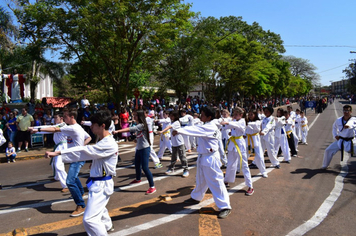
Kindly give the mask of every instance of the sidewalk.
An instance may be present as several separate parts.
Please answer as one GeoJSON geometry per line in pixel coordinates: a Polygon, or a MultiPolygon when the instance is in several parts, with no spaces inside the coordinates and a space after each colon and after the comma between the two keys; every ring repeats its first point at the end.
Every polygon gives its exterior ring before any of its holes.
{"type": "MultiPolygon", "coordinates": [[[[52,148],[40,147],[36,147],[32,148],[29,148],[29,152],[25,152],[25,150],[22,150],[19,154],[18,152],[15,160],[17,161],[20,160],[30,160],[40,158],[44,158],[46,150],[47,151],[53,151],[53,146],[52,148]]],[[[0,154],[0,163],[7,163],[7,159],[5,153],[5,152],[1,153],[0,154]]]]}

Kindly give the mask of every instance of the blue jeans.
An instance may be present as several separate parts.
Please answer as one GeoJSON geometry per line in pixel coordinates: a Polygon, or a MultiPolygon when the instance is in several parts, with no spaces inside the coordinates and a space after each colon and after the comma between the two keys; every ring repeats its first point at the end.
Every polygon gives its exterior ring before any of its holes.
{"type": "Polygon", "coordinates": [[[14,146],[16,144],[15,141],[16,136],[17,132],[18,131],[13,131],[7,130],[7,132],[9,139],[13,144],[14,146]]]}
{"type": "Polygon", "coordinates": [[[149,158],[151,146],[140,150],[136,150],[135,157],[135,164],[136,176],[136,180],[141,180],[141,175],[142,171],[141,171],[142,169],[148,179],[149,185],[150,187],[154,187],[153,177],[151,172],[149,169],[149,158]]]}
{"type": "Polygon", "coordinates": [[[82,206],[83,208],[85,207],[85,203],[82,196],[84,194],[84,190],[82,185],[78,177],[79,172],[81,168],[85,163],[85,161],[80,161],[82,162],[75,162],[70,164],[66,181],[66,184],[77,206],[82,206]]]}

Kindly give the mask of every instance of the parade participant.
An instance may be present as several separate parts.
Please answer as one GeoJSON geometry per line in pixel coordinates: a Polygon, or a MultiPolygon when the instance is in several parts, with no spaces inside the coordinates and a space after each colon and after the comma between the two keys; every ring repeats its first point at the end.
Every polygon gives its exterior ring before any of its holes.
{"type": "Polygon", "coordinates": [[[107,232],[114,230],[113,224],[106,207],[109,200],[114,191],[114,182],[112,177],[116,176],[116,168],[118,147],[112,135],[108,130],[111,122],[111,114],[107,111],[100,111],[91,117],[91,129],[94,134],[98,136],[100,141],[94,145],[90,145],[65,149],[60,151],[50,152],[46,152],[46,157],[53,157],[61,155],[64,162],[67,162],[71,163],[92,160],[89,179],[87,181],[87,185],[89,192],[87,206],[84,213],[83,220],[84,227],[89,236],[107,235],[107,232]]]}
{"type": "Polygon", "coordinates": [[[153,116],[149,116],[149,114],[147,110],[144,111],[146,118],[146,122],[148,127],[151,151],[150,149],[150,157],[151,157],[153,161],[155,166],[154,167],[155,169],[160,168],[164,167],[163,166],[160,161],[160,160],[157,155],[153,148],[154,138],[153,130],[154,120],[154,114],[153,116]]]}
{"type": "Polygon", "coordinates": [[[304,116],[304,112],[302,110],[300,113],[301,118],[300,116],[301,129],[302,143],[302,144],[307,145],[307,137],[309,128],[308,127],[308,122],[307,117],[304,116]]]}
{"type": "Polygon", "coordinates": [[[154,183],[152,174],[149,168],[149,158],[151,150],[151,147],[149,135],[149,129],[148,125],[146,121],[146,115],[143,110],[139,110],[133,113],[135,122],[136,121],[137,125],[136,126],[114,131],[113,130],[113,134],[117,133],[130,132],[136,132],[136,139],[137,143],[135,157],[135,163],[136,179],[129,184],[136,184],[141,182],[142,171],[144,172],[148,180],[149,184],[149,188],[146,192],[146,194],[153,194],[156,190],[154,183]]]}
{"type": "Polygon", "coordinates": [[[301,114],[300,116],[301,111],[298,109],[296,109],[296,110],[295,114],[296,112],[295,125],[295,133],[298,139],[298,143],[301,142],[302,138],[301,124],[300,122],[301,114]]]}
{"type": "Polygon", "coordinates": [[[212,121],[210,121],[216,125],[218,129],[218,134],[217,132],[219,143],[219,148],[220,158],[222,163],[222,167],[226,167],[227,163],[227,158],[223,142],[222,141],[222,137],[221,130],[223,126],[221,123],[224,119],[222,118],[219,110],[217,109],[216,109],[215,117],[212,121]]]}
{"type": "MultiPolygon", "coordinates": [[[[71,109],[69,110],[64,110],[63,115],[63,119],[67,126],[59,127],[50,127],[44,128],[30,127],[28,131],[34,132],[38,131],[39,132],[52,132],[50,133],[62,132],[67,138],[67,147],[69,148],[79,146],[84,146],[88,144],[91,140],[90,135],[76,122],[77,116],[77,109],[71,109]]],[[[79,216],[83,214],[85,209],[85,203],[83,199],[84,191],[83,187],[79,179],[78,175],[81,168],[85,163],[85,161],[79,161],[77,162],[72,162],[69,167],[66,182],[66,184],[77,206],[75,210],[70,216],[75,217],[79,216]]]]}
{"type": "MultiPolygon", "coordinates": [[[[183,169],[183,177],[189,177],[188,162],[186,157],[186,153],[184,145],[184,141],[182,135],[178,134],[179,135],[173,135],[172,133],[171,137],[172,147],[172,152],[171,163],[168,168],[168,169],[165,173],[169,175],[173,173],[174,171],[175,165],[177,161],[177,155],[181,161],[183,169]]],[[[179,114],[177,111],[173,111],[170,115],[170,119],[174,122],[161,131],[159,133],[163,134],[171,129],[174,131],[180,128],[181,128],[181,126],[179,120],[179,114]]]]}
{"type": "Polygon", "coordinates": [[[244,112],[242,108],[237,107],[233,111],[233,120],[228,122],[229,121],[222,121],[221,124],[226,126],[226,128],[231,129],[231,136],[229,139],[227,146],[228,153],[227,158],[227,164],[225,176],[224,181],[226,186],[228,187],[230,183],[234,183],[236,178],[236,173],[238,169],[239,162],[241,166],[244,177],[246,186],[248,186],[248,189],[245,194],[249,196],[253,194],[254,190],[252,184],[250,169],[249,170],[246,149],[246,144],[243,136],[245,132],[246,128],[246,122],[243,118],[244,112]]]}
{"type": "Polygon", "coordinates": [[[198,141],[197,152],[199,153],[197,163],[196,186],[192,192],[191,198],[185,202],[194,204],[198,203],[203,199],[208,187],[212,193],[213,198],[217,207],[220,211],[218,217],[221,218],[226,218],[231,212],[230,199],[227,190],[224,185],[223,177],[223,173],[220,168],[221,164],[218,151],[219,145],[218,147],[217,129],[216,125],[210,122],[214,119],[215,113],[211,107],[202,107],[201,112],[201,120],[205,124],[200,126],[189,126],[172,131],[173,136],[180,134],[190,135],[198,137],[198,141]]]}
{"type": "Polygon", "coordinates": [[[297,118],[297,115],[295,111],[294,113],[292,106],[287,106],[287,110],[293,122],[292,128],[293,138],[294,142],[295,150],[298,151],[298,145],[299,141],[298,136],[296,131],[296,127],[295,123],[297,118]]]}
{"type": "MultiPolygon", "coordinates": [[[[226,145],[228,140],[230,137],[229,132],[230,134],[231,130],[226,128],[224,125],[223,125],[221,129],[222,139],[223,144],[224,148],[224,150],[226,149],[226,145]]],[[[230,114],[228,110],[226,109],[225,108],[222,112],[222,121],[228,121],[228,122],[232,120],[232,117],[231,119],[230,114]]]]}
{"type": "Polygon", "coordinates": [[[284,111],[284,115],[286,120],[284,121],[286,122],[285,129],[287,137],[289,148],[290,148],[292,157],[296,157],[297,155],[297,151],[296,151],[294,135],[292,126],[294,125],[294,122],[292,118],[289,114],[291,114],[287,111],[284,111]]]}
{"type": "Polygon", "coordinates": [[[343,116],[338,118],[333,124],[333,130],[332,128],[333,137],[337,140],[329,145],[325,151],[322,165],[322,169],[327,169],[334,155],[341,149],[341,161],[343,161],[343,151],[350,152],[353,150],[353,145],[352,140],[355,135],[354,131],[356,119],[351,116],[352,111],[352,107],[349,105],[345,105],[343,108],[343,116]]]}
{"type": "MultiPolygon", "coordinates": [[[[54,179],[59,181],[62,187],[61,193],[65,193],[70,191],[69,190],[66,185],[67,173],[66,174],[64,163],[63,163],[61,155],[54,157],[51,161],[51,165],[54,171],[54,179]]],[[[67,149],[67,137],[65,136],[63,132],[57,132],[53,134],[53,140],[55,144],[54,149],[54,151],[60,151],[66,149],[67,149]]],[[[39,129],[44,130],[44,128],[52,127],[56,127],[60,128],[66,126],[66,124],[63,120],[63,115],[62,113],[58,113],[53,116],[53,117],[55,125],[53,126],[41,126],[37,127],[32,131],[34,131],[38,134],[48,134],[48,132],[36,132],[36,129],[38,130],[39,129]]]]}
{"type": "Polygon", "coordinates": [[[272,107],[265,107],[263,110],[265,115],[265,119],[264,117],[262,121],[260,136],[261,134],[261,139],[262,149],[263,151],[267,149],[267,153],[269,158],[272,165],[270,167],[279,169],[280,168],[280,164],[277,158],[277,152],[276,152],[274,147],[275,141],[275,131],[274,133],[275,125],[275,121],[273,116],[272,115],[274,111],[272,107]]]}
{"type": "Polygon", "coordinates": [[[281,148],[284,158],[285,163],[290,163],[291,159],[288,142],[285,129],[286,121],[286,119],[284,115],[284,110],[280,108],[277,111],[277,116],[275,119],[275,125],[276,123],[275,132],[275,145],[274,143],[275,152],[278,153],[280,148],[281,148]]]}
{"type": "MultiPolygon", "coordinates": [[[[179,120],[181,124],[182,127],[188,126],[192,126],[194,125],[193,122],[194,119],[191,115],[187,114],[187,113],[185,109],[181,109],[180,111],[181,117],[179,120]]],[[[188,153],[191,153],[191,145],[189,137],[185,135],[182,135],[184,140],[185,147],[188,153]]]]}
{"type": "MultiPolygon", "coordinates": [[[[246,141],[246,146],[250,146],[250,150],[252,150],[253,148],[255,155],[254,160],[254,164],[257,166],[261,173],[263,178],[267,178],[268,176],[266,170],[264,159],[264,155],[261,144],[259,132],[261,131],[261,122],[258,116],[258,114],[256,110],[251,110],[253,111],[249,111],[246,121],[246,130],[245,132],[247,136],[246,141]]],[[[250,155],[250,151],[248,151],[247,157],[251,156],[250,155]]]]}
{"type": "MultiPolygon", "coordinates": [[[[172,155],[172,144],[170,138],[170,130],[164,131],[166,132],[161,133],[160,142],[160,148],[157,156],[158,156],[159,159],[163,159],[162,158],[166,149],[167,147],[170,152],[172,155]]],[[[170,125],[171,125],[171,120],[169,116],[169,112],[167,111],[166,110],[163,114],[163,119],[159,119],[158,121],[161,125],[162,123],[162,130],[163,130],[170,125]]]]}

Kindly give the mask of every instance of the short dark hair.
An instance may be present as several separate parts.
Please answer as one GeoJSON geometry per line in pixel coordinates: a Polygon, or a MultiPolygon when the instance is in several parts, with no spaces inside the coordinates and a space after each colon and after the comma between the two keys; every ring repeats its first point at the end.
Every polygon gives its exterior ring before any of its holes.
{"type": "Polygon", "coordinates": [[[173,111],[170,113],[170,117],[171,115],[173,119],[171,120],[175,121],[178,121],[179,119],[179,115],[178,111],[173,111]]]}
{"type": "Polygon", "coordinates": [[[343,106],[343,109],[350,109],[350,111],[352,111],[352,107],[350,105],[347,105],[343,106]]]}
{"type": "Polygon", "coordinates": [[[206,117],[211,117],[211,120],[215,119],[215,109],[211,107],[207,106],[203,107],[201,110],[202,113],[203,111],[206,117]]]}
{"type": "Polygon", "coordinates": [[[100,127],[103,124],[105,124],[105,130],[108,130],[111,124],[111,117],[112,119],[110,112],[107,110],[102,110],[100,111],[99,111],[93,115],[92,116],[90,119],[90,120],[92,123],[93,124],[98,124],[100,127]]]}
{"type": "Polygon", "coordinates": [[[78,113],[76,109],[66,109],[62,111],[64,112],[62,113],[67,112],[68,112],[68,113],[70,117],[73,116],[75,120],[76,118],[77,120],[78,113]]]}

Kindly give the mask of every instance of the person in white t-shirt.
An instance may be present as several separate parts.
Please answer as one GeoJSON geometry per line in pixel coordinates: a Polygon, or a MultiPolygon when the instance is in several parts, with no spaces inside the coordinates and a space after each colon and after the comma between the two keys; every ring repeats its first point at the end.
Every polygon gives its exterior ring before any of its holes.
{"type": "Polygon", "coordinates": [[[85,108],[89,106],[90,104],[88,99],[86,99],[86,95],[83,95],[83,99],[81,101],[81,108],[85,109],[85,108]]]}
{"type": "MultiPolygon", "coordinates": [[[[53,127],[43,128],[29,127],[29,131],[33,133],[37,131],[51,132],[53,133],[58,132],[62,132],[67,138],[67,146],[68,148],[87,145],[91,140],[90,135],[76,122],[77,116],[77,112],[76,108],[71,110],[65,110],[63,113],[63,120],[69,125],[62,127],[53,127]]],[[[83,199],[84,190],[80,181],[78,177],[79,172],[81,168],[85,163],[85,161],[80,161],[71,163],[69,168],[67,177],[66,184],[77,206],[76,209],[70,216],[75,217],[82,215],[84,212],[85,207],[85,203],[83,199]]]]}

